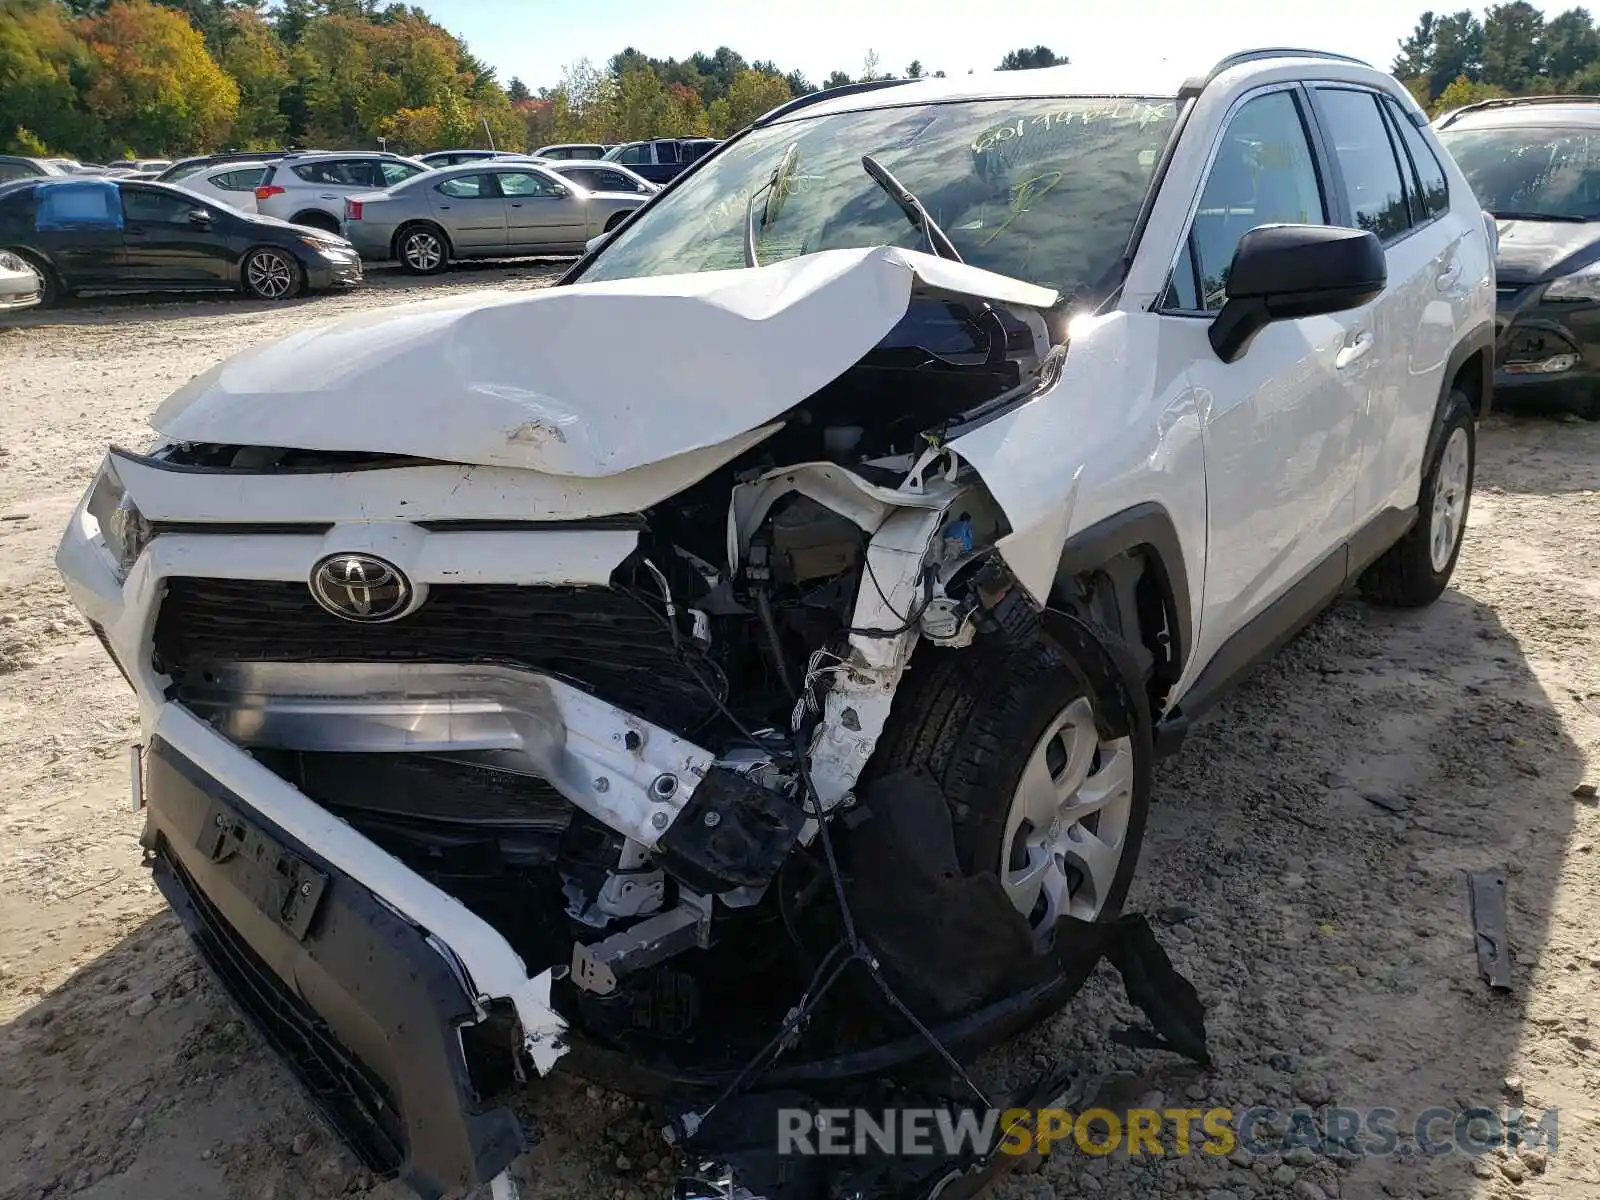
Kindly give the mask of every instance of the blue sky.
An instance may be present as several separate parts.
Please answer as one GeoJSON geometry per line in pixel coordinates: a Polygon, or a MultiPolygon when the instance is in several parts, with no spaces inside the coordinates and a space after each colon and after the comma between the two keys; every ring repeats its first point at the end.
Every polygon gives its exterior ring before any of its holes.
{"type": "MultiPolygon", "coordinates": [[[[1043,44],[1080,62],[1111,59],[1169,60],[1184,70],[1203,70],[1224,53],[1251,46],[1300,45],[1353,54],[1386,69],[1421,9],[1377,0],[1231,0],[1209,6],[1196,0],[1101,0],[1097,2],[995,3],[978,0],[560,0],[421,0],[425,8],[445,27],[465,38],[473,52],[498,68],[502,81],[518,75],[532,88],[555,83],[563,66],[586,56],[600,66],[612,53],[630,44],[651,55],[680,57],[726,43],[749,59],[774,59],[784,70],[799,68],[816,82],[837,67],[857,75],[868,49],[878,52],[882,70],[899,74],[912,59],[951,74],[991,69],[1008,49],[1043,44]]],[[[1550,15],[1568,5],[1539,5],[1550,15]]]]}

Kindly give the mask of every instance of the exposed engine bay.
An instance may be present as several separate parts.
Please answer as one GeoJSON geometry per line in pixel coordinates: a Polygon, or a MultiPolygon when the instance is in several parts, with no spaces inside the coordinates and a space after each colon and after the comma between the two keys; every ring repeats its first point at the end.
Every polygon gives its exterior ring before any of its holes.
{"type": "MultiPolygon", "coordinates": [[[[724,418],[710,446],[686,436],[670,462],[716,456],[672,489],[628,482],[663,467],[596,439],[609,415],[541,417],[513,429],[516,452],[595,467],[590,475],[541,475],[555,514],[445,520],[405,511],[313,527],[240,525],[240,537],[323,538],[310,578],[254,568],[230,574],[165,569],[147,644],[164,695],[493,928],[548,991],[565,1032],[530,1031],[523,1011],[487,1011],[460,1036],[480,1093],[562,1064],[668,1105],[680,1143],[707,1154],[726,1101],[759,1088],[837,1089],[933,1060],[963,1088],[961,1103],[989,1103],[962,1063],[1066,1003],[1101,957],[1136,966],[1152,1021],[1175,1049],[1204,1058],[1197,1004],[1171,1006],[1184,988],[1142,924],[1097,926],[1015,897],[955,839],[964,812],[919,760],[917,744],[941,736],[907,695],[959,654],[997,661],[1023,648],[1080,666],[1107,740],[1133,734],[1137,706],[1085,621],[1101,619],[1093,595],[1077,611],[1053,612],[1002,551],[1017,529],[959,440],[1055,384],[1067,347],[1053,308],[931,285],[914,287],[888,332],[845,368],[752,430],[724,418]],[[516,581],[446,555],[480,537],[510,538],[532,564],[516,581]],[[433,558],[412,559],[422,530],[433,558]]],[[[398,443],[363,450],[332,435],[316,448],[266,445],[287,404],[249,410],[255,441],[205,440],[215,400],[201,388],[162,425],[170,440],[148,458],[122,457],[132,503],[168,506],[149,520],[124,505],[100,515],[148,540],[195,535],[175,480],[289,480],[314,519],[323,479],[362,480],[449,467],[398,443]]]]}

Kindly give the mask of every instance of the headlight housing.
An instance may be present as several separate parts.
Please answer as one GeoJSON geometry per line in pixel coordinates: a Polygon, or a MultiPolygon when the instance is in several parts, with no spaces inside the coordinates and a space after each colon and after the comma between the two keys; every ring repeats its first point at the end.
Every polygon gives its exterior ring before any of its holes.
{"type": "Polygon", "coordinates": [[[330,241],[311,237],[304,237],[301,241],[325,257],[334,258],[344,257],[353,253],[353,247],[347,243],[330,241]]]}
{"type": "Polygon", "coordinates": [[[31,271],[31,267],[18,256],[10,252],[0,250],[0,268],[15,271],[31,271]]]}
{"type": "Polygon", "coordinates": [[[1544,299],[1583,301],[1600,301],[1600,261],[1551,282],[1544,291],[1544,299]]]}
{"type": "Polygon", "coordinates": [[[109,457],[103,465],[92,489],[86,508],[88,513],[96,522],[106,548],[116,565],[119,577],[124,579],[153,536],[153,528],[128,495],[109,457]]]}

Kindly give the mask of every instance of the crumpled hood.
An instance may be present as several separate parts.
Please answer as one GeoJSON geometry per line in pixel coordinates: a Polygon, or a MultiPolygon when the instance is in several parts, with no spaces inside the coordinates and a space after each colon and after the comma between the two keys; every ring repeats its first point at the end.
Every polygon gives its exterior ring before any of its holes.
{"type": "Polygon", "coordinates": [[[531,293],[482,292],[368,312],[246,351],[192,380],[163,403],[151,420],[157,431],[176,441],[386,453],[589,477],[611,475],[726,441],[779,415],[847,370],[889,333],[906,312],[914,289],[967,295],[1040,309],[1054,304],[1056,292],[948,260],[893,248],[824,251],[758,268],[571,285],[531,293]]]}
{"type": "Polygon", "coordinates": [[[1600,237],[1600,223],[1583,223],[1533,220],[1500,220],[1496,222],[1499,236],[1497,276],[1507,282],[1518,283],[1532,282],[1549,274],[1563,274],[1594,259],[1600,237]]]}

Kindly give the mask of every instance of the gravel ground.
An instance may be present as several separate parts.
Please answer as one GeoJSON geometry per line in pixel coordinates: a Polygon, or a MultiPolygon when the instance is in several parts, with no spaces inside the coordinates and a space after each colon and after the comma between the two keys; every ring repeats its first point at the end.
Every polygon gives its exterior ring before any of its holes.
{"type": "MultiPolygon", "coordinates": [[[[1395,614],[1347,598],[1251,679],[1161,769],[1133,905],[1153,914],[1160,938],[1207,1003],[1216,1065],[1205,1072],[1165,1055],[1116,1048],[1104,1034],[1129,1018],[1115,977],[1105,972],[1060,1016],[993,1056],[985,1072],[1002,1079],[1073,1055],[1105,1076],[1100,1101],[1114,1107],[1392,1107],[1406,1120],[1431,1106],[1560,1109],[1556,1152],[1383,1156],[1343,1162],[1302,1152],[1263,1157],[1053,1155],[1039,1171],[1003,1180],[1002,1196],[1264,1197],[1600,1196],[1599,946],[1596,800],[1581,787],[1600,779],[1600,425],[1493,418],[1481,433],[1478,489],[1455,586],[1429,611],[1395,614]],[[1494,867],[1507,870],[1515,990],[1498,997],[1477,979],[1464,872],[1494,867]]],[[[239,348],[344,312],[479,286],[540,287],[552,270],[529,265],[455,273],[425,287],[381,274],[362,292],[272,308],[234,300],[108,303],[21,317],[0,337],[0,1197],[401,1197],[401,1188],[371,1182],[321,1125],[288,1077],[206,976],[139,865],[136,824],[127,812],[125,748],[137,729],[127,689],[69,605],[50,559],[58,534],[109,440],[142,445],[146,416],[170,390],[239,348]]],[[[524,1111],[541,1142],[514,1169],[529,1196],[664,1196],[669,1164],[637,1111],[601,1090],[559,1078],[540,1085],[524,1111]]]]}

